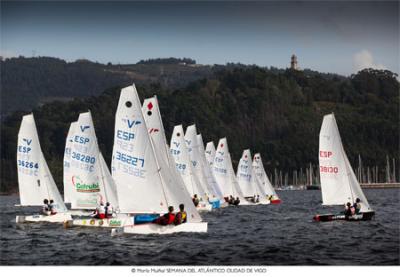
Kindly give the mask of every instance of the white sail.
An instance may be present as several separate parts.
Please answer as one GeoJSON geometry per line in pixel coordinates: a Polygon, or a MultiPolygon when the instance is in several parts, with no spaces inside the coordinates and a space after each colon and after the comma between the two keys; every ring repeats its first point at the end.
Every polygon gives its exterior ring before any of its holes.
{"type": "Polygon", "coordinates": [[[216,150],[213,142],[211,141],[207,143],[205,153],[206,159],[210,166],[212,167],[212,165],[214,161],[216,150]]]}
{"type": "Polygon", "coordinates": [[[173,206],[176,210],[180,204],[184,204],[186,212],[187,212],[189,221],[194,222],[199,222],[202,220],[195,206],[194,206],[189,193],[186,188],[181,176],[176,169],[175,162],[170,153],[165,134],[158,102],[156,96],[146,99],[145,98],[142,108],[143,113],[147,127],[159,160],[162,159],[164,163],[168,166],[171,175],[170,177],[172,182],[166,182],[167,188],[167,196],[169,204],[173,206]]]}
{"type": "Polygon", "coordinates": [[[267,175],[263,166],[262,159],[260,153],[256,153],[254,156],[252,165],[256,176],[261,184],[264,188],[266,194],[272,196],[277,196],[276,192],[273,187],[267,175]]]}
{"type": "Polygon", "coordinates": [[[168,207],[164,185],[160,173],[161,169],[157,161],[154,150],[142,112],[140,101],[134,85],[122,89],[121,92],[115,119],[115,127],[112,163],[112,175],[116,184],[120,211],[123,213],[163,213],[167,211],[168,207]]]}
{"type": "Polygon", "coordinates": [[[206,194],[204,190],[200,184],[200,182],[194,172],[187,146],[184,138],[184,134],[182,125],[178,125],[174,127],[173,133],[171,139],[170,150],[175,162],[177,170],[181,175],[187,189],[191,196],[197,194],[201,198],[206,199],[206,194]]]}
{"type": "Polygon", "coordinates": [[[360,198],[362,207],[361,212],[371,211],[371,209],[365,196],[356,178],[343,147],[337,124],[333,113],[324,116],[319,139],[319,156],[320,174],[323,205],[345,205],[347,202],[354,203],[356,198],[360,198]]]}
{"type": "Polygon", "coordinates": [[[20,200],[21,205],[26,206],[30,206],[43,205],[43,199],[53,199],[58,212],[65,212],[67,209],[58,190],[53,178],[48,167],[41,149],[38,136],[35,121],[32,113],[23,117],[18,135],[17,158],[18,176],[20,200]]]}
{"type": "Polygon", "coordinates": [[[199,181],[202,188],[207,194],[209,198],[216,198],[216,193],[213,188],[208,182],[206,175],[205,175],[201,159],[200,149],[200,145],[198,144],[197,135],[197,130],[195,125],[191,125],[187,127],[185,135],[185,140],[189,154],[192,164],[193,172],[196,176],[199,181]]]}
{"type": "Polygon", "coordinates": [[[243,194],[236,180],[236,177],[234,172],[227,142],[226,138],[219,139],[219,141],[214,160],[213,167],[213,171],[215,178],[223,193],[224,197],[228,197],[232,195],[234,198],[239,197],[241,204],[248,201],[244,200],[243,194]]]}
{"type": "Polygon", "coordinates": [[[76,122],[72,122],[69,129],[66,140],[66,144],[64,153],[63,166],[63,173],[64,195],[64,202],[67,203],[71,203],[71,201],[73,190],[72,178],[71,169],[71,146],[73,141],[75,129],[77,124],[76,122]]]}
{"type": "Polygon", "coordinates": [[[119,208],[117,192],[116,186],[113,178],[101,152],[99,150],[99,160],[100,174],[102,181],[104,189],[105,198],[107,202],[109,202],[114,209],[119,210],[119,208]]]}
{"type": "Polygon", "coordinates": [[[252,166],[251,159],[251,153],[249,149],[243,150],[242,156],[239,162],[237,172],[237,177],[239,185],[245,197],[250,197],[259,195],[260,196],[265,196],[266,194],[265,190],[259,182],[256,176],[252,166]]]}
{"type": "MultiPolygon", "coordinates": [[[[107,201],[105,191],[101,170],[99,158],[99,150],[95,133],[92,117],[90,112],[80,114],[75,126],[73,124],[73,130],[72,141],[69,141],[70,153],[70,161],[69,168],[67,171],[66,182],[65,186],[73,188],[69,192],[69,196],[72,209],[94,209],[101,202],[105,203],[107,201]]],[[[67,143],[71,138],[67,137],[67,143]]]]}
{"type": "Polygon", "coordinates": [[[223,196],[222,191],[217,183],[213,174],[210,165],[206,159],[204,145],[203,139],[201,134],[197,134],[197,142],[199,146],[200,158],[200,160],[201,166],[206,177],[207,181],[210,185],[215,194],[216,197],[220,199],[222,203],[225,202],[223,196]]]}

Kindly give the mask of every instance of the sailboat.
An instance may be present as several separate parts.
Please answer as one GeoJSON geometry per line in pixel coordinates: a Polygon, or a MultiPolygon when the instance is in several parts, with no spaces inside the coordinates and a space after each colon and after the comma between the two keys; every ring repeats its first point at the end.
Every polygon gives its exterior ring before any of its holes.
{"type": "Polygon", "coordinates": [[[42,206],[44,199],[53,200],[58,214],[50,215],[36,214],[28,216],[16,216],[16,223],[29,222],[63,222],[72,218],[68,212],[52,176],[45,159],[40,146],[39,139],[33,114],[23,116],[23,118],[18,135],[17,158],[18,178],[20,202],[21,206],[42,206]]]}
{"type": "MultiPolygon", "coordinates": [[[[78,121],[72,123],[67,138],[65,155],[64,156],[64,188],[67,193],[67,199],[71,202],[71,211],[77,211],[74,215],[87,216],[101,203],[105,204],[110,203],[114,210],[118,210],[118,204],[116,187],[105,161],[101,153],[98,145],[91,113],[89,112],[79,114],[78,121]]],[[[65,223],[65,227],[77,226],[100,227],[113,227],[122,226],[123,222],[122,218],[126,219],[126,215],[118,214],[111,218],[99,219],[89,217],[70,220],[65,223]]]]}
{"type": "MultiPolygon", "coordinates": [[[[140,101],[135,86],[133,85],[121,90],[115,121],[114,144],[112,162],[112,175],[116,183],[120,212],[137,215],[144,214],[150,215],[167,213],[169,206],[178,207],[185,195],[175,184],[175,179],[168,166],[154,145],[144,118],[140,101]]],[[[122,228],[114,228],[110,234],[114,235],[123,233],[144,234],[165,234],[179,232],[207,232],[207,223],[202,221],[198,213],[191,213],[187,210],[187,223],[176,225],[163,226],[152,223],[138,224],[133,220],[130,225],[122,228]]]]}
{"type": "Polygon", "coordinates": [[[213,172],[215,179],[217,183],[221,189],[226,202],[228,202],[228,198],[231,196],[240,200],[240,205],[250,205],[252,204],[245,199],[237,181],[232,165],[232,163],[226,138],[220,138],[214,159],[213,166],[213,172]]]}
{"type": "MultiPolygon", "coordinates": [[[[212,172],[212,168],[206,158],[203,139],[201,134],[197,134],[197,142],[199,146],[200,158],[200,164],[206,177],[207,181],[212,188],[215,193],[216,196],[219,200],[219,207],[223,207],[227,206],[227,203],[226,203],[221,189],[216,181],[214,176],[212,172]]],[[[218,208],[218,206],[213,206],[213,208],[218,208]]]]}
{"type": "Polygon", "coordinates": [[[239,185],[243,193],[244,197],[252,202],[259,204],[268,204],[271,202],[266,198],[267,192],[266,194],[265,188],[259,181],[254,171],[251,160],[251,153],[249,149],[243,150],[242,156],[239,162],[237,172],[237,177],[239,185]]]}
{"type": "MultiPolygon", "coordinates": [[[[162,119],[157,98],[156,96],[145,99],[142,106],[142,110],[145,120],[147,128],[157,154],[157,159],[162,159],[168,166],[174,182],[174,184],[169,191],[180,197],[174,205],[184,204],[186,210],[188,214],[192,214],[194,219],[198,221],[202,220],[196,209],[183,181],[181,176],[176,168],[175,162],[170,152],[165,135],[165,130],[163,126],[162,119]]],[[[170,198],[173,199],[172,195],[170,198]]]]}
{"type": "Polygon", "coordinates": [[[261,155],[260,153],[256,153],[253,158],[253,164],[252,164],[255,175],[258,179],[258,180],[264,188],[267,195],[271,197],[270,202],[272,204],[277,204],[281,203],[281,201],[278,196],[269,179],[265,171],[262,161],[261,155]]]}
{"type": "Polygon", "coordinates": [[[201,201],[197,207],[198,210],[205,211],[212,211],[212,205],[208,203],[208,196],[200,181],[194,171],[193,165],[190,158],[189,149],[187,146],[185,139],[182,125],[178,125],[174,127],[170,145],[170,151],[175,161],[176,167],[181,176],[190,195],[193,197],[197,195],[201,201]]]}
{"type": "Polygon", "coordinates": [[[217,194],[212,186],[208,181],[207,177],[205,174],[203,166],[203,162],[201,159],[201,155],[200,146],[198,142],[197,134],[197,130],[195,125],[191,125],[187,127],[185,135],[185,139],[189,154],[192,164],[193,172],[196,176],[200,183],[200,184],[207,195],[208,202],[215,207],[219,206],[219,199],[217,198],[217,194]]]}
{"type": "Polygon", "coordinates": [[[319,138],[319,157],[321,188],[323,205],[344,205],[348,203],[354,204],[357,198],[361,200],[361,209],[359,214],[347,217],[343,214],[324,214],[320,215],[318,214],[313,217],[315,221],[351,220],[369,220],[373,217],[375,213],[371,208],[354,173],[343,147],[337,124],[333,113],[324,116],[319,138]]]}

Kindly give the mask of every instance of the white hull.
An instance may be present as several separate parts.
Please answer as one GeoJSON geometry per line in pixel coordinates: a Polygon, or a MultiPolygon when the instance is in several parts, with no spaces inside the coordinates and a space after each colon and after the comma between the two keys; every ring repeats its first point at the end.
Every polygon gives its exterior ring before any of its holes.
{"type": "Polygon", "coordinates": [[[200,222],[198,223],[185,223],[177,226],[173,225],[162,226],[157,224],[144,224],[112,229],[111,235],[113,236],[125,233],[128,234],[168,234],[184,232],[190,232],[203,233],[207,232],[208,226],[208,222],[200,222]]]}
{"type": "Polygon", "coordinates": [[[48,215],[50,216],[40,214],[25,216],[16,216],[16,223],[33,222],[46,222],[59,223],[63,223],[64,221],[71,220],[71,214],[69,213],[58,213],[55,215],[48,215]]]}
{"type": "Polygon", "coordinates": [[[71,215],[72,216],[90,216],[93,212],[94,211],[84,210],[69,210],[69,212],[71,215]]]}
{"type": "Polygon", "coordinates": [[[200,202],[199,206],[196,207],[197,211],[205,211],[209,212],[212,211],[212,205],[210,204],[201,204],[200,202]]]}
{"type": "Polygon", "coordinates": [[[134,217],[132,215],[131,217],[125,216],[119,216],[121,217],[108,218],[104,219],[90,218],[78,219],[70,220],[65,222],[64,227],[67,228],[76,226],[85,227],[109,228],[112,228],[123,227],[127,225],[133,225],[134,221],[134,217]]]}

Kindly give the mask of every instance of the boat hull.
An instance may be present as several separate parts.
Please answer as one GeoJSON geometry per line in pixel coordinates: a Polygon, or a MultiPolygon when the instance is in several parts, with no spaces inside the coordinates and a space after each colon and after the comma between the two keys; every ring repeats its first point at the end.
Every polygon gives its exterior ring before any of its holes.
{"type": "Polygon", "coordinates": [[[43,222],[62,223],[68,220],[72,220],[71,214],[69,213],[58,213],[54,215],[48,215],[50,216],[38,214],[25,216],[16,216],[16,223],[35,222],[43,222]]]}
{"type": "Polygon", "coordinates": [[[208,228],[208,222],[199,222],[197,223],[186,223],[179,225],[170,225],[164,226],[152,223],[148,224],[142,224],[138,225],[126,226],[122,228],[116,228],[112,229],[111,235],[113,236],[123,234],[168,234],[186,232],[206,233],[208,228]]]}
{"type": "Polygon", "coordinates": [[[208,212],[212,211],[212,205],[210,204],[201,204],[201,203],[196,207],[197,211],[202,212],[200,211],[208,212]]]}
{"type": "Polygon", "coordinates": [[[273,199],[275,200],[270,200],[270,203],[273,204],[280,204],[281,202],[281,200],[279,199],[273,199]]]}
{"type": "Polygon", "coordinates": [[[347,217],[343,214],[331,214],[315,215],[313,219],[314,221],[321,222],[325,222],[341,220],[350,221],[367,221],[372,219],[375,214],[375,212],[371,211],[373,212],[366,212],[354,215],[350,217],[347,217]]]}
{"type": "Polygon", "coordinates": [[[65,228],[76,227],[87,227],[108,228],[112,228],[123,227],[127,225],[129,226],[134,224],[135,217],[124,214],[117,214],[117,216],[115,217],[102,219],[94,218],[82,218],[78,219],[68,220],[64,222],[64,226],[65,228]]]}

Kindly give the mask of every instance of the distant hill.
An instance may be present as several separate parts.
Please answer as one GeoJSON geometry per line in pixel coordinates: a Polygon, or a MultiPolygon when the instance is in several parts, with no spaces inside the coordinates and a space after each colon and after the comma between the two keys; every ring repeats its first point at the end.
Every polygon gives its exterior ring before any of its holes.
{"type": "Polygon", "coordinates": [[[1,78],[1,114],[2,118],[11,112],[19,110],[24,111],[29,111],[36,107],[55,100],[68,101],[76,97],[85,97],[99,95],[105,90],[112,87],[131,84],[133,82],[140,84],[158,83],[163,86],[176,88],[184,86],[192,81],[209,76],[211,72],[211,67],[205,66],[193,66],[196,61],[189,59],[158,59],[143,61],[133,65],[122,65],[102,64],[82,59],[70,63],[60,59],[47,57],[27,58],[19,57],[0,60],[1,78]]]}
{"type": "MultiPolygon", "coordinates": [[[[308,167],[309,162],[318,165],[318,137],[323,115],[331,112],[335,113],[344,145],[350,161],[354,166],[360,153],[365,167],[378,165],[380,175],[384,177],[385,155],[396,158],[398,164],[399,130],[399,83],[396,79],[396,75],[389,71],[367,69],[349,77],[338,76],[333,74],[323,74],[313,71],[298,71],[231,64],[224,66],[200,67],[200,71],[191,71],[190,67],[175,65],[158,67],[143,65],[108,66],[95,64],[94,69],[112,70],[124,77],[129,74],[142,74],[144,80],[154,78],[155,82],[138,82],[138,91],[141,99],[157,94],[168,140],[175,124],[187,126],[195,122],[205,141],[213,140],[217,144],[219,137],[227,137],[230,149],[235,165],[239,158],[243,149],[250,148],[252,153],[260,152],[269,176],[279,169],[292,174],[293,170],[308,167]],[[184,85],[177,80],[179,75],[195,79],[184,85]],[[165,70],[161,75],[174,85],[163,84],[156,68],[165,70]]],[[[75,121],[79,113],[91,109],[100,147],[108,163],[111,159],[113,136],[114,120],[120,89],[131,82],[124,79],[117,86],[106,90],[101,95],[75,99],[67,102],[56,101],[44,104],[33,111],[37,122],[42,148],[58,185],[62,186],[62,162],[66,136],[70,122],[75,121]]],[[[13,191],[17,188],[15,155],[18,130],[23,112],[15,112],[6,117],[1,126],[1,191],[13,191]]],[[[48,83],[54,84],[53,79],[62,75],[57,74],[49,76],[48,83]]]]}

